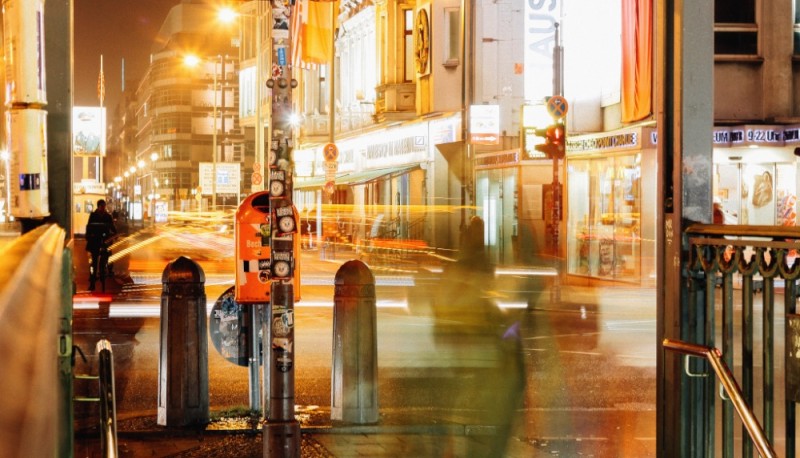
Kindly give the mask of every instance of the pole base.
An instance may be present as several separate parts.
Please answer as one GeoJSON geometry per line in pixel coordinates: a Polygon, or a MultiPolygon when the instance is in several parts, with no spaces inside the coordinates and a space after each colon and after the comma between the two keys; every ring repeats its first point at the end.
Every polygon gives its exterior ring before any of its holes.
{"type": "Polygon", "coordinates": [[[301,431],[299,424],[296,420],[289,422],[279,422],[265,423],[263,427],[263,457],[269,457],[300,458],[301,431]]]}

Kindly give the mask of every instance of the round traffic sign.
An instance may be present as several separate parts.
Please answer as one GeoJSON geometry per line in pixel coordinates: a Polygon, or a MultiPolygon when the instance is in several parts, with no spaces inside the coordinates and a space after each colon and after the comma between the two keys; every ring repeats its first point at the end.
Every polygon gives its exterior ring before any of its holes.
{"type": "Polygon", "coordinates": [[[339,151],[336,145],[332,143],[329,143],[324,146],[323,150],[323,154],[326,161],[335,161],[338,159],[338,155],[339,151]]]}
{"type": "Polygon", "coordinates": [[[549,98],[547,102],[547,110],[551,117],[555,119],[561,118],[565,116],[568,110],[568,104],[565,98],[559,95],[556,95],[549,98]]]}
{"type": "Polygon", "coordinates": [[[324,190],[329,194],[333,194],[335,189],[335,182],[333,181],[327,181],[324,186],[324,190]]]}
{"type": "Polygon", "coordinates": [[[247,368],[249,360],[249,353],[246,343],[249,339],[250,332],[249,321],[245,315],[244,306],[235,300],[235,287],[231,285],[217,300],[211,310],[209,320],[209,332],[213,346],[225,360],[247,368]]]}
{"type": "Polygon", "coordinates": [[[257,172],[254,172],[251,177],[251,180],[252,184],[256,185],[260,185],[262,182],[263,178],[261,174],[257,172]]]}
{"type": "Polygon", "coordinates": [[[254,162],[253,165],[253,170],[257,172],[259,172],[261,169],[261,164],[258,162],[254,162]]]}

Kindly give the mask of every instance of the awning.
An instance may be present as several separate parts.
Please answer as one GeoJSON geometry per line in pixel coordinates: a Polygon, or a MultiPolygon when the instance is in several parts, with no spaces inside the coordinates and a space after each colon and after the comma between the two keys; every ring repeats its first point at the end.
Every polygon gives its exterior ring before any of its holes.
{"type": "MultiPolygon", "coordinates": [[[[410,172],[419,168],[419,164],[413,164],[404,166],[361,171],[359,172],[352,172],[340,175],[335,178],[335,182],[336,186],[350,186],[363,184],[380,179],[386,179],[402,175],[410,172]]],[[[314,177],[305,179],[294,181],[293,189],[306,189],[319,188],[323,187],[326,181],[324,177],[314,177]]]]}

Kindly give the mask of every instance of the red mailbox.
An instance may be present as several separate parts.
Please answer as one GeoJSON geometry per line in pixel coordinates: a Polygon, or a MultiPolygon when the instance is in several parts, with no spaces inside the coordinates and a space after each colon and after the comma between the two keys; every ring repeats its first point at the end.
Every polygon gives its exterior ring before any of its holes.
{"type": "Polygon", "coordinates": [[[300,238],[296,231],[297,224],[291,224],[292,217],[294,222],[299,221],[299,214],[293,205],[290,210],[283,206],[272,210],[269,191],[263,191],[249,195],[240,205],[235,216],[235,300],[239,303],[265,303],[270,301],[271,281],[293,281],[294,301],[300,301],[300,238]],[[276,218],[279,223],[273,231],[272,218],[276,218]],[[275,260],[272,255],[273,247],[275,251],[275,260]]]}

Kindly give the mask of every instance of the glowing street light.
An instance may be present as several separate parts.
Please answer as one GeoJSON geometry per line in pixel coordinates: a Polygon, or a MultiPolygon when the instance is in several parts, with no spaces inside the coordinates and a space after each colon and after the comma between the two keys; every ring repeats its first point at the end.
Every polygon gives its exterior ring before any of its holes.
{"type": "MultiPolygon", "coordinates": [[[[216,62],[214,62],[213,81],[212,91],[213,93],[213,106],[212,143],[212,209],[216,211],[217,159],[217,113],[218,109],[217,100],[217,92],[218,88],[216,62]]],[[[191,68],[195,67],[202,61],[197,55],[188,55],[184,57],[184,64],[191,68]]],[[[223,64],[222,55],[217,55],[221,68],[223,64]]]]}
{"type": "MultiPolygon", "coordinates": [[[[256,97],[255,130],[255,148],[256,154],[255,163],[260,165],[260,169],[253,171],[260,175],[263,180],[260,185],[253,185],[253,190],[264,190],[269,177],[265,170],[264,125],[265,121],[263,112],[263,92],[262,69],[263,65],[262,56],[263,52],[262,47],[261,21],[263,16],[262,9],[262,2],[256,2],[256,15],[251,15],[242,13],[229,7],[223,7],[218,10],[218,18],[220,22],[229,24],[240,17],[250,17],[255,18],[255,30],[256,60],[255,64],[256,70],[255,99],[256,97]]],[[[267,116],[272,116],[268,111],[267,116]]],[[[270,122],[269,117],[266,121],[270,122]]],[[[269,61],[267,65],[269,68],[269,61]]]]}

